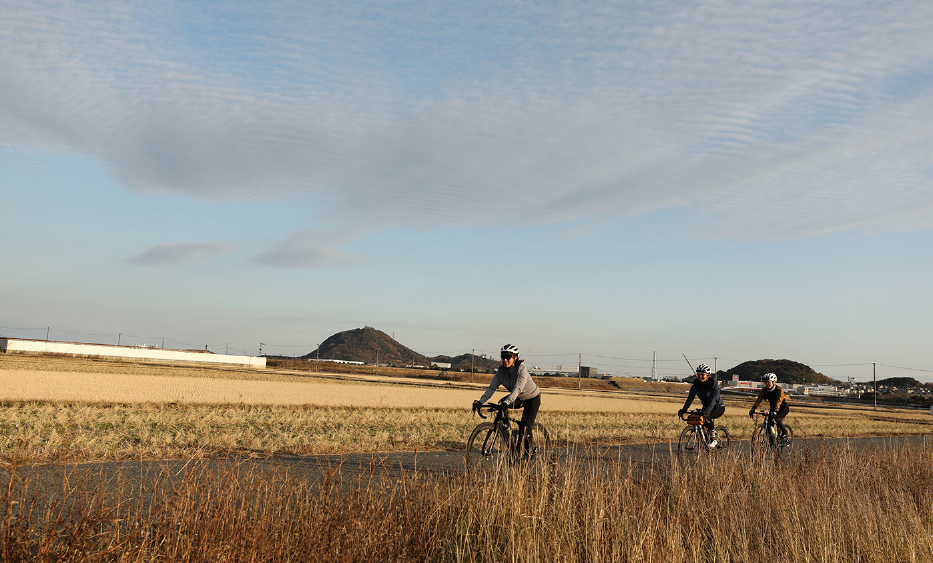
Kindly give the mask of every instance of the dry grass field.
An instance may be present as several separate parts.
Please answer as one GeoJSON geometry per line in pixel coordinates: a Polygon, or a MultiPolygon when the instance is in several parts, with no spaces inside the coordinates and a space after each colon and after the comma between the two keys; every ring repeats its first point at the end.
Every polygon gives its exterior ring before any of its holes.
{"type": "MultiPolygon", "coordinates": [[[[257,455],[309,454],[462,448],[470,430],[478,421],[469,413],[469,406],[485,386],[463,382],[369,376],[365,374],[317,374],[295,371],[159,365],[117,361],[0,354],[0,455],[8,459],[15,450],[36,460],[77,459],[173,458],[238,453],[257,455]]],[[[675,441],[682,424],[674,414],[684,400],[684,395],[545,388],[540,419],[559,442],[577,444],[609,444],[675,441]]],[[[933,426],[927,412],[794,403],[788,420],[800,437],[928,434],[933,426]]],[[[729,427],[735,440],[748,437],[753,425],[746,415],[748,400],[727,399],[727,413],[721,423],[729,427]]]]}
{"type": "Polygon", "coordinates": [[[559,464],[506,468],[493,474],[413,472],[381,479],[378,468],[345,479],[338,466],[313,479],[287,472],[255,472],[247,462],[222,467],[200,460],[185,464],[185,471],[159,471],[147,477],[146,494],[135,493],[132,482],[117,478],[104,487],[92,472],[66,474],[50,496],[25,467],[7,466],[10,486],[0,487],[0,559],[7,562],[60,561],[82,562],[345,561],[440,562],[603,562],[730,563],[772,561],[839,563],[929,562],[933,554],[933,448],[923,445],[881,451],[817,450],[786,464],[748,456],[718,456],[683,465],[671,457],[646,466],[619,459],[594,465],[577,458],[559,464]]]}

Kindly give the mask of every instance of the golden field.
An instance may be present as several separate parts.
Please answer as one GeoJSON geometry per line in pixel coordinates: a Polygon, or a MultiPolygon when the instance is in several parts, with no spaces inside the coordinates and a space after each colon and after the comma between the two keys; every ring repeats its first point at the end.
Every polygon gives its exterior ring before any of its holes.
{"type": "MultiPolygon", "coordinates": [[[[406,378],[191,366],[170,366],[101,360],[0,354],[0,455],[8,457],[15,449],[37,459],[116,459],[136,457],[179,457],[241,452],[260,455],[461,448],[478,419],[471,416],[468,406],[483,392],[484,384],[406,378]]],[[[559,442],[578,444],[610,444],[674,441],[683,425],[675,415],[685,395],[544,388],[540,420],[559,442]]],[[[921,434],[931,431],[931,417],[927,412],[793,403],[788,420],[798,437],[921,434]]],[[[721,423],[729,427],[734,439],[748,438],[753,426],[746,414],[750,400],[730,398],[721,423]]]]}

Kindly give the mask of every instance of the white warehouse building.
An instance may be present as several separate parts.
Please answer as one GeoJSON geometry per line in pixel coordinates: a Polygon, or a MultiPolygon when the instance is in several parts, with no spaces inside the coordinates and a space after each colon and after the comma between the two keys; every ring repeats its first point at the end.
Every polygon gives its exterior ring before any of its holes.
{"type": "Polygon", "coordinates": [[[189,362],[239,365],[262,369],[266,368],[266,358],[260,357],[215,354],[207,351],[195,351],[164,349],[139,346],[126,346],[37,340],[0,337],[0,352],[6,353],[43,354],[54,354],[74,356],[125,358],[172,362],[189,362]]]}

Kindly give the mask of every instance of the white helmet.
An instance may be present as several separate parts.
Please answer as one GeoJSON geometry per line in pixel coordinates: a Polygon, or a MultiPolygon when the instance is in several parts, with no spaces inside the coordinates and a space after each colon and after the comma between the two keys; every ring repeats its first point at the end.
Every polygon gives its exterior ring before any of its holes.
{"type": "Polygon", "coordinates": [[[517,356],[519,355],[519,349],[517,346],[510,344],[506,344],[500,349],[500,354],[507,354],[505,353],[511,354],[517,356]]]}
{"type": "Polygon", "coordinates": [[[776,382],[777,378],[776,374],[772,373],[767,373],[762,376],[762,382],[776,382]]]}
{"type": "Polygon", "coordinates": [[[696,366],[696,373],[700,373],[711,374],[711,368],[707,365],[702,363],[696,366]]]}

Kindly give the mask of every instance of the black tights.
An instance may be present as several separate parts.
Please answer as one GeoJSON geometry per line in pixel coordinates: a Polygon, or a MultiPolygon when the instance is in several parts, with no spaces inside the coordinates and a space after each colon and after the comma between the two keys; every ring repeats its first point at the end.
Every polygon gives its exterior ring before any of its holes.
{"type": "Polygon", "coordinates": [[[713,408],[708,418],[704,422],[704,426],[711,432],[715,430],[715,426],[714,419],[721,417],[724,414],[725,408],[724,406],[718,406],[713,408]]]}
{"type": "Polygon", "coordinates": [[[783,401],[781,408],[777,412],[775,418],[775,422],[778,428],[780,434],[786,434],[786,429],[783,423],[783,418],[787,415],[789,411],[789,407],[787,401],[783,401]]]}
{"type": "Polygon", "coordinates": [[[519,432],[523,432],[523,443],[526,448],[532,444],[533,439],[532,432],[541,401],[539,396],[524,401],[520,400],[516,400],[513,408],[523,408],[522,417],[518,424],[519,428],[519,432]]]}

